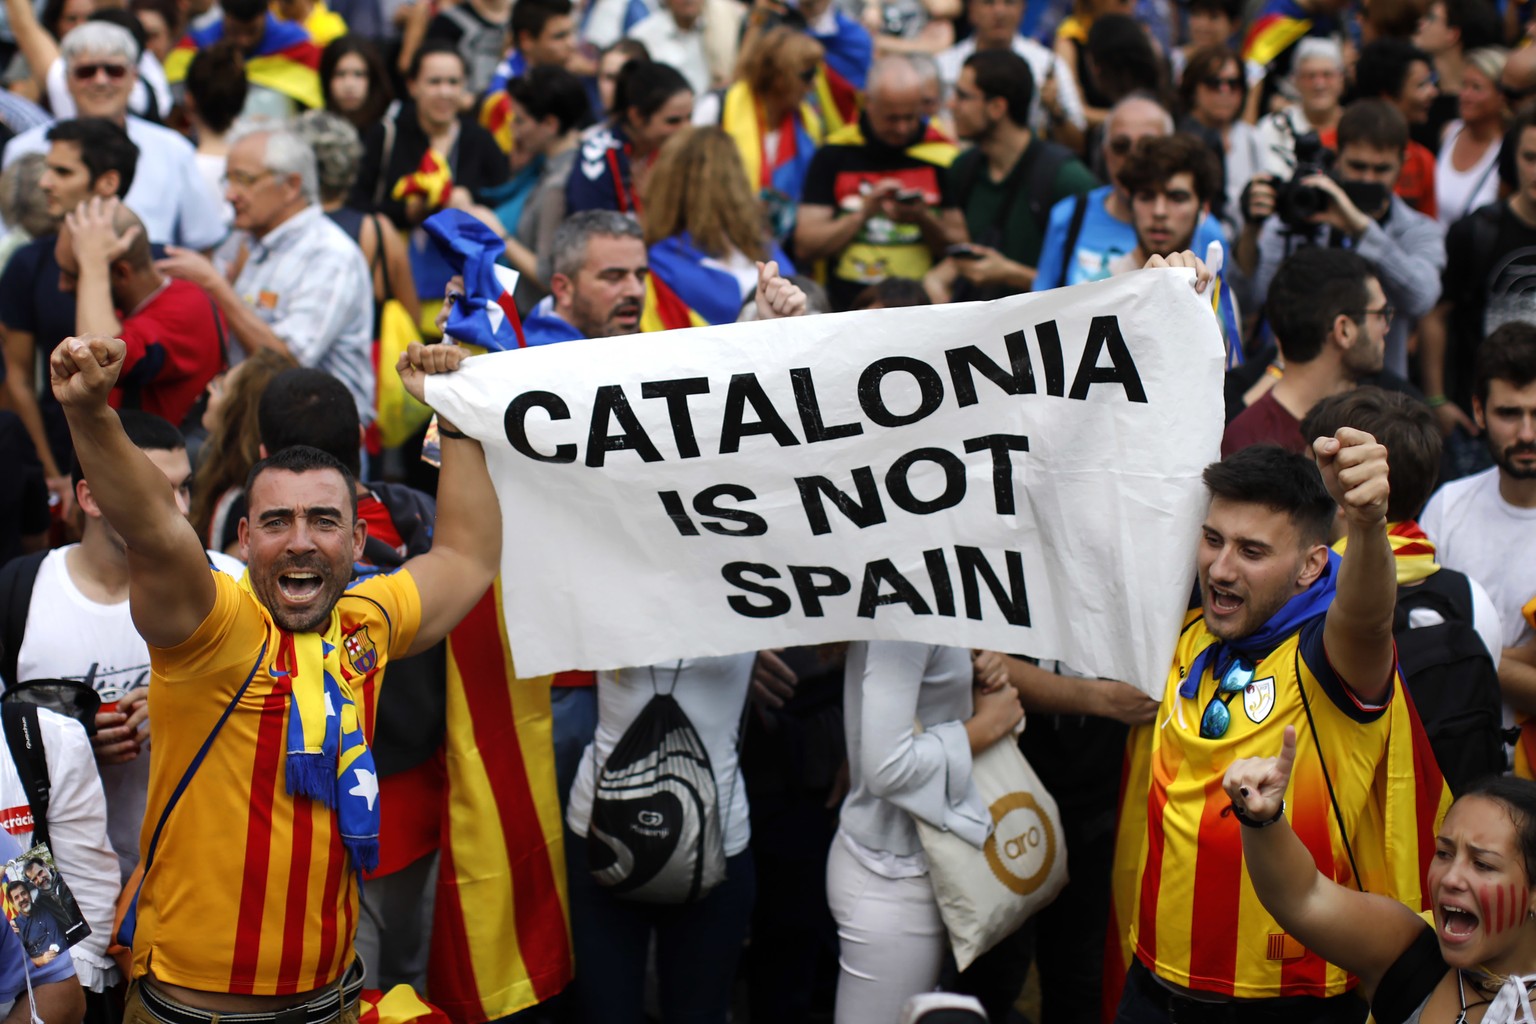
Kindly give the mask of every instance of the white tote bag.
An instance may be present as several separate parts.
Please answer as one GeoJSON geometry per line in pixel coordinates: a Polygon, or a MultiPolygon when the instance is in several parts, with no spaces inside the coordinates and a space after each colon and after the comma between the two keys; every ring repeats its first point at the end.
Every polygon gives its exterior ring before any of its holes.
{"type": "Polygon", "coordinates": [[[1010,734],[973,757],[972,778],[980,795],[989,808],[994,826],[981,850],[956,835],[913,817],[929,864],[931,881],[959,969],[964,970],[971,962],[1015,931],[1025,920],[1053,901],[1068,882],[1067,857],[1057,805],[1017,746],[1017,737],[1010,734]]]}

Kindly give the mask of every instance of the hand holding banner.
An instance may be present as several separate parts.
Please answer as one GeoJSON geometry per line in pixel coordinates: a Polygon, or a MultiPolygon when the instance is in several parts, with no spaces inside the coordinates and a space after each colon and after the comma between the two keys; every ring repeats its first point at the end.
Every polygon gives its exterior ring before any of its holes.
{"type": "Polygon", "coordinates": [[[1189,287],[1189,271],[1155,269],[1088,285],[983,303],[877,310],[583,341],[473,358],[456,374],[428,378],[428,402],[483,445],[504,513],[503,566],[508,632],[522,672],[614,668],[675,658],[835,640],[886,638],[997,649],[1059,660],[1160,696],[1193,576],[1198,524],[1207,500],[1199,473],[1217,455],[1222,428],[1223,345],[1209,305],[1189,287]]]}

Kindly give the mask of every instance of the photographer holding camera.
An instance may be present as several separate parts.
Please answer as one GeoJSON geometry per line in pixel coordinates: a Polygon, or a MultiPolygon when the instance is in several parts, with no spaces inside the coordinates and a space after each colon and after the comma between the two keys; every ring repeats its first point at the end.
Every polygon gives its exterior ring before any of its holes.
{"type": "Polygon", "coordinates": [[[1418,319],[1433,309],[1440,293],[1440,276],[1446,261],[1442,227],[1393,194],[1402,169],[1409,128],[1398,109],[1378,99],[1351,103],[1338,124],[1338,158],[1330,174],[1315,139],[1298,140],[1296,174],[1286,183],[1265,175],[1254,179],[1243,195],[1244,224],[1236,248],[1237,262],[1252,281],[1256,303],[1263,301],[1279,264],[1299,246],[1317,245],[1352,249],[1367,259],[1396,315],[1386,342],[1385,369],[1400,378],[1408,377],[1407,340],[1418,319]]]}

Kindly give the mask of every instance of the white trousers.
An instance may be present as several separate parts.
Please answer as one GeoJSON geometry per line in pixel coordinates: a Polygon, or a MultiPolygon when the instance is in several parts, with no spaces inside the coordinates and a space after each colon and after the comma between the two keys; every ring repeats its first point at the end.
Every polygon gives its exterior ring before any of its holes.
{"type": "Polygon", "coordinates": [[[827,884],[829,907],[837,925],[840,947],[835,1024],[897,1024],[904,1003],[913,995],[932,990],[937,983],[948,939],[928,875],[890,880],[863,867],[840,839],[834,839],[828,859],[827,884]]]}

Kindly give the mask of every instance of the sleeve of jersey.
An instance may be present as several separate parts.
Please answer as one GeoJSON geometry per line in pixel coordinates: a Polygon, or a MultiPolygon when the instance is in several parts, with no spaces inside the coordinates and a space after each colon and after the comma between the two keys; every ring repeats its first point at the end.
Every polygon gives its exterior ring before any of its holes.
{"type": "MultiPolygon", "coordinates": [[[[1392,686],[1383,702],[1379,705],[1363,703],[1337,674],[1328,658],[1324,643],[1326,616],[1317,616],[1302,628],[1299,643],[1299,656],[1305,667],[1334,706],[1347,717],[1362,724],[1376,721],[1386,712],[1396,685],[1396,671],[1395,648],[1392,686]]],[[[1301,685],[1306,686],[1306,679],[1301,678],[1301,685]]]]}
{"type": "MultiPolygon", "coordinates": [[[[253,599],[246,595],[236,580],[209,567],[215,583],[215,601],[213,607],[195,632],[181,644],[168,648],[149,647],[152,668],[155,674],[173,684],[207,685],[210,679],[230,680],[233,675],[224,671],[235,665],[251,664],[265,637],[265,622],[253,599]]],[[[235,689],[245,680],[243,676],[231,683],[227,697],[232,697],[235,689]]]]}
{"type": "Polygon", "coordinates": [[[390,659],[404,657],[416,638],[421,618],[420,592],[408,569],[402,568],[392,572],[376,574],[354,584],[348,591],[348,595],[366,599],[383,630],[382,636],[387,637],[387,654],[390,659]]]}

